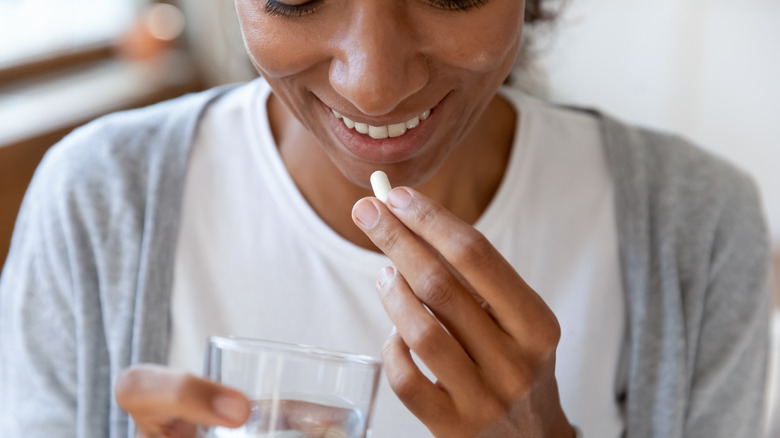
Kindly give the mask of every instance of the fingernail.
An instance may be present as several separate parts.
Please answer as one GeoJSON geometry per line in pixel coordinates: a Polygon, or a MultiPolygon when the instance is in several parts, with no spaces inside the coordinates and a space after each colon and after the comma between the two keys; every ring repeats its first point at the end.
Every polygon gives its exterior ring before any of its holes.
{"type": "Polygon", "coordinates": [[[397,328],[394,324],[393,326],[390,333],[389,337],[391,337],[397,333],[397,328]]]}
{"type": "Polygon", "coordinates": [[[362,224],[364,228],[369,229],[373,228],[378,222],[379,216],[379,212],[377,208],[370,200],[364,199],[357,203],[354,208],[354,214],[358,221],[362,224]]]}
{"type": "Polygon", "coordinates": [[[410,203],[412,198],[411,193],[406,190],[402,188],[395,188],[389,192],[388,197],[388,201],[391,205],[391,206],[399,209],[403,209],[407,207],[410,203]]]}
{"type": "Polygon", "coordinates": [[[221,417],[232,422],[239,422],[245,420],[247,412],[247,407],[246,402],[234,396],[222,395],[218,395],[212,401],[212,406],[216,413],[221,417]]]}
{"type": "Polygon", "coordinates": [[[392,280],[395,275],[395,268],[392,266],[387,266],[381,270],[379,275],[378,282],[380,288],[388,282],[392,280]]]}

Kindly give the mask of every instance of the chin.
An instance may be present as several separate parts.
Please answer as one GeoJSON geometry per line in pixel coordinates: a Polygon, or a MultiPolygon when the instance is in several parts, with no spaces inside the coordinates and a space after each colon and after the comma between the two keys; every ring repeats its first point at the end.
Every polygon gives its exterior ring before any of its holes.
{"type": "Polygon", "coordinates": [[[441,167],[442,161],[431,163],[419,158],[396,163],[385,164],[369,163],[364,162],[358,163],[343,164],[336,163],[336,166],[345,178],[357,186],[371,190],[370,177],[373,172],[379,170],[384,171],[388,176],[390,183],[393,187],[398,186],[418,187],[428,181],[435,175],[437,170],[441,167]]]}

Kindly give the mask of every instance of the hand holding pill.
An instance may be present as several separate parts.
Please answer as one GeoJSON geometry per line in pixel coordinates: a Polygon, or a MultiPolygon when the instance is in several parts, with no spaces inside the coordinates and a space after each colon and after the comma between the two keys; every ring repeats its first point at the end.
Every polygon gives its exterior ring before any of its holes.
{"type": "MultiPolygon", "coordinates": [[[[521,277],[481,233],[414,189],[398,187],[388,191],[385,203],[373,198],[360,199],[353,208],[353,219],[379,249],[393,261],[394,267],[383,268],[377,283],[379,298],[397,329],[389,338],[384,348],[383,358],[390,385],[406,407],[422,421],[436,437],[504,436],[543,437],[574,437],[574,432],[560,404],[555,376],[555,358],[561,330],[556,317],[539,295],[525,283],[521,277]],[[410,350],[414,351],[438,379],[434,384],[425,377],[412,360],[410,350]]],[[[378,199],[389,186],[385,175],[379,174],[370,178],[378,199]]]]}

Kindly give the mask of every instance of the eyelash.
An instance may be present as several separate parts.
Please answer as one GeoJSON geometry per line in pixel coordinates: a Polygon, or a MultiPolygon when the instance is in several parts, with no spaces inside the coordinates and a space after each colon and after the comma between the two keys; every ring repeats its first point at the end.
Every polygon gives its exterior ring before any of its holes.
{"type": "Polygon", "coordinates": [[[447,10],[456,11],[466,11],[483,6],[489,1],[487,0],[427,0],[435,7],[447,10]]]}
{"type": "Polygon", "coordinates": [[[310,14],[325,0],[312,0],[300,5],[291,5],[280,2],[276,0],[266,0],[265,12],[273,16],[277,16],[297,18],[310,14]]]}
{"type": "MultiPolygon", "coordinates": [[[[303,4],[297,5],[291,5],[283,3],[277,0],[266,0],[265,12],[273,16],[277,16],[297,18],[313,13],[315,10],[325,0],[312,0],[303,4]]],[[[434,7],[450,11],[467,11],[484,5],[490,0],[426,0],[434,7]]]]}

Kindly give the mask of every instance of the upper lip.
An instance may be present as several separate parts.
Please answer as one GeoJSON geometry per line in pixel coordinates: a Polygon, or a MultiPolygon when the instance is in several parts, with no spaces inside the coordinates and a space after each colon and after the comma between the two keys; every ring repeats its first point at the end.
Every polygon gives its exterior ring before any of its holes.
{"type": "Polygon", "coordinates": [[[353,116],[350,112],[339,109],[333,106],[331,106],[321,101],[329,110],[334,110],[343,116],[357,123],[363,123],[372,126],[386,126],[394,124],[404,123],[414,118],[419,116],[425,111],[434,109],[442,99],[440,99],[437,103],[430,107],[424,108],[415,113],[408,114],[404,116],[395,116],[389,117],[379,120],[369,120],[364,116],[353,116]]]}

